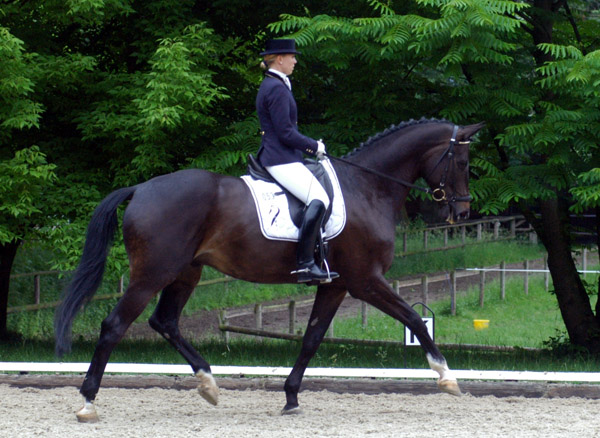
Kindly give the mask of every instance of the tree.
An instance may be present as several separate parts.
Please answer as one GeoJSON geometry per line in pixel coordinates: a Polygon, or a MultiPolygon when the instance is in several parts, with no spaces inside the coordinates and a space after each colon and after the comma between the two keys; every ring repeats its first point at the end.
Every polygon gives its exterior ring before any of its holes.
{"type": "MultiPolygon", "coordinates": [[[[47,163],[43,154],[35,146],[28,149],[19,150],[11,160],[0,162],[0,211],[2,219],[0,223],[0,339],[6,337],[7,308],[10,279],[10,274],[15,255],[21,243],[33,226],[41,223],[39,219],[44,216],[41,206],[43,197],[52,188],[52,184],[55,179],[54,166],[47,163]]],[[[42,233],[40,229],[35,229],[35,232],[42,233]]]]}
{"type": "MultiPolygon", "coordinates": [[[[116,187],[134,184],[159,174],[193,166],[229,173],[242,173],[246,153],[257,151],[260,138],[254,107],[255,94],[261,79],[258,54],[264,45],[266,23],[285,11],[302,12],[303,6],[292,0],[276,2],[240,0],[224,2],[180,0],[43,0],[8,1],[0,6],[0,156],[1,181],[21,175],[10,169],[21,159],[33,155],[45,163],[29,163],[30,169],[19,177],[24,182],[6,191],[0,190],[3,213],[0,217],[0,334],[6,331],[6,305],[11,267],[21,240],[37,239],[52,248],[55,256],[52,268],[67,271],[72,269],[78,261],[88,220],[99,200],[116,187]],[[16,196],[28,184],[37,188],[35,196],[21,199],[16,196]],[[36,179],[31,176],[41,165],[47,165],[48,179],[36,179]]],[[[123,246],[115,245],[109,263],[109,271],[122,274],[127,264],[123,246]]],[[[319,0],[310,0],[307,4],[320,4],[319,0]]]]}
{"type": "MultiPolygon", "coordinates": [[[[52,241],[56,256],[54,267],[63,270],[72,269],[78,258],[90,213],[101,198],[116,186],[133,184],[156,175],[184,167],[201,150],[218,119],[212,113],[215,102],[228,98],[224,88],[213,81],[221,57],[233,50],[237,41],[218,38],[200,19],[188,16],[195,2],[167,0],[147,2],[132,2],[125,0],[77,0],[66,2],[33,0],[4,2],[0,11],[0,125],[0,211],[0,335],[6,335],[6,312],[10,273],[20,242],[26,239],[41,238],[40,242],[52,241]]],[[[123,267],[124,251],[117,247],[118,257],[112,259],[113,268],[123,267]]]]}
{"type": "Polygon", "coordinates": [[[497,213],[512,205],[520,208],[534,227],[548,252],[548,260],[557,299],[571,343],[594,353],[600,352],[600,306],[592,310],[589,296],[577,272],[573,258],[569,214],[588,208],[600,209],[598,148],[600,138],[598,102],[598,34],[600,23],[595,19],[585,20],[586,14],[591,16],[590,5],[576,1],[535,0],[528,2],[465,0],[417,0],[411,6],[394,4],[371,0],[369,4],[378,15],[361,18],[333,17],[322,15],[311,17],[286,15],[271,26],[274,30],[289,34],[310,49],[305,52],[320,59],[333,59],[329,67],[344,69],[360,60],[374,70],[372,90],[382,82],[383,72],[394,81],[386,91],[406,94],[398,82],[416,85],[414,96],[407,96],[421,113],[441,115],[460,123],[483,119],[488,122],[487,135],[481,136],[472,164],[474,204],[483,212],[497,213]]]}

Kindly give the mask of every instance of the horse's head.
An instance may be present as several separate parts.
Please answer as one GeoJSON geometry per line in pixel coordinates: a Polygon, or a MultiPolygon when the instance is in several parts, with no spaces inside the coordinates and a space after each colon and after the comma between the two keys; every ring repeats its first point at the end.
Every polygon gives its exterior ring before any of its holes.
{"type": "Polygon", "coordinates": [[[450,223],[468,219],[470,212],[469,175],[469,144],[472,136],[478,132],[486,123],[482,122],[477,124],[461,127],[455,126],[448,133],[451,137],[445,137],[439,144],[432,147],[425,156],[425,162],[423,168],[423,174],[432,190],[432,197],[440,205],[440,216],[450,223]]]}

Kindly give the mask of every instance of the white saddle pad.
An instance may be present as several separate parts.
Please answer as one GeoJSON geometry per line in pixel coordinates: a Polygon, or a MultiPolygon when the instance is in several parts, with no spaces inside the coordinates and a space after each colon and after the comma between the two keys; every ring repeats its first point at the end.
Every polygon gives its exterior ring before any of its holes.
{"type": "MultiPolygon", "coordinates": [[[[287,198],[277,184],[255,179],[248,175],[241,177],[249,187],[256,205],[262,234],[269,240],[299,241],[299,230],[292,221],[289,211],[287,198]]],[[[334,197],[331,216],[326,224],[323,236],[324,240],[329,240],[339,235],[345,226],[346,218],[345,206],[342,193],[337,176],[329,160],[325,159],[321,161],[330,177],[334,192],[334,197]]]]}

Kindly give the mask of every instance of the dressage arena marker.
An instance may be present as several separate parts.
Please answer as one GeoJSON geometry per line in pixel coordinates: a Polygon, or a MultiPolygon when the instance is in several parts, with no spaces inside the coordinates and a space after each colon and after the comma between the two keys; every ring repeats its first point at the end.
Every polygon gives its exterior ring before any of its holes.
{"type": "MultiPolygon", "coordinates": [[[[453,373],[457,379],[466,380],[499,380],[522,381],[570,382],[600,383],[600,373],[584,372],[542,372],[520,371],[496,371],[454,370],[453,373]]],[[[434,371],[429,369],[384,369],[362,368],[315,368],[306,368],[305,376],[310,377],[372,378],[425,379],[436,379],[440,376],[434,371]]],[[[23,362],[0,362],[0,372],[30,372],[69,373],[83,373],[87,371],[90,363],[45,363],[23,362]]],[[[109,363],[106,368],[106,373],[147,374],[166,374],[193,375],[190,365],[114,363],[109,363]]],[[[291,367],[216,366],[211,366],[213,375],[230,376],[248,375],[255,376],[287,377],[291,371],[291,367]]]]}

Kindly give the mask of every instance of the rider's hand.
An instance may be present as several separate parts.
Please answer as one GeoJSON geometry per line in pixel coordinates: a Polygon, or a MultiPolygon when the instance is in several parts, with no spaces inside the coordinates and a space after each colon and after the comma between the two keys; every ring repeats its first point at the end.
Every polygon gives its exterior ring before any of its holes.
{"type": "Polygon", "coordinates": [[[318,144],[318,148],[316,154],[317,158],[319,159],[323,159],[326,152],[325,148],[325,144],[321,141],[323,140],[318,140],[317,142],[318,144]]]}

